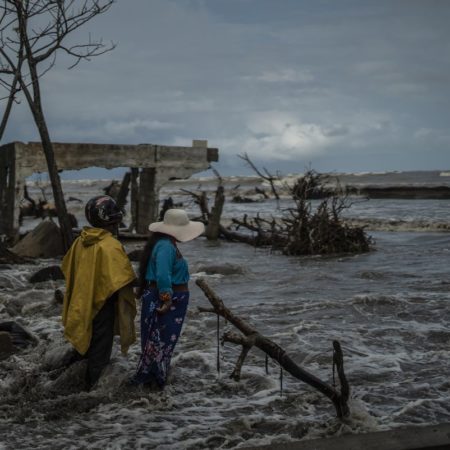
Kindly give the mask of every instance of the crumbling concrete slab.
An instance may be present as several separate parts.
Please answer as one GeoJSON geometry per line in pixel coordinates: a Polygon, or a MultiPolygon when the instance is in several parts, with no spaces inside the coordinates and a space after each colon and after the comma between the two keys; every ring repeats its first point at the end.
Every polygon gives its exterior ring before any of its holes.
{"type": "MultiPolygon", "coordinates": [[[[150,144],[128,145],[83,143],[53,143],[56,164],[59,170],[77,170],[90,167],[100,167],[110,169],[120,167],[127,167],[140,170],[141,184],[137,191],[131,195],[139,198],[130,200],[133,205],[141,200],[142,206],[138,208],[136,219],[136,228],[138,232],[146,232],[148,224],[157,218],[159,201],[159,189],[170,180],[189,178],[192,174],[207,170],[211,162],[218,161],[218,148],[208,148],[207,140],[194,140],[191,147],[154,145],[150,144]]],[[[0,147],[0,233],[12,237],[17,236],[19,228],[19,204],[23,197],[26,178],[34,173],[47,172],[47,165],[40,142],[13,142],[0,147]]]]}

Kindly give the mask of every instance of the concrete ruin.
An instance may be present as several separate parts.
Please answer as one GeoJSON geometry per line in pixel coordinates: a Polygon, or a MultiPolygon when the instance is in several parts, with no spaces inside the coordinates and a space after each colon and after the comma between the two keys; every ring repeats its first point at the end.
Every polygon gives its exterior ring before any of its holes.
{"type": "MultiPolygon", "coordinates": [[[[148,224],[156,219],[159,211],[159,189],[172,179],[187,179],[193,174],[210,168],[210,163],[218,160],[218,148],[209,148],[206,140],[194,140],[191,147],[154,145],[150,144],[128,145],[102,144],[53,143],[56,163],[59,170],[78,170],[90,167],[98,167],[110,169],[121,167],[128,167],[134,169],[133,173],[138,174],[138,182],[131,190],[131,203],[137,205],[136,218],[136,232],[146,234],[148,224]]],[[[19,227],[20,202],[23,198],[26,178],[35,173],[47,172],[47,166],[41,143],[37,142],[23,143],[19,141],[0,146],[0,234],[13,238],[18,235],[19,227]]]]}

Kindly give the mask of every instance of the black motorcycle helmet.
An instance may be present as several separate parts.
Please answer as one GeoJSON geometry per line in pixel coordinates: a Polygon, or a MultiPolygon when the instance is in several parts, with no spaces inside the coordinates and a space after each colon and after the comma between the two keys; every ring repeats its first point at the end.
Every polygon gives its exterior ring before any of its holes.
{"type": "Polygon", "coordinates": [[[91,198],[87,203],[85,207],[85,216],[89,223],[94,227],[103,228],[112,225],[120,223],[123,217],[123,214],[112,197],[106,195],[102,195],[91,198]]]}

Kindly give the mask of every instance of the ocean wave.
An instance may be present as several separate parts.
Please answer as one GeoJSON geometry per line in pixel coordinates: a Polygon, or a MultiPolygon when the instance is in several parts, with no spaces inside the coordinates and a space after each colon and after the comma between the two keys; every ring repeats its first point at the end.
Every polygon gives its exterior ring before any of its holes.
{"type": "Polygon", "coordinates": [[[421,220],[382,219],[368,218],[360,218],[356,219],[345,219],[345,223],[350,226],[359,227],[363,227],[371,231],[404,231],[427,232],[450,232],[450,222],[444,222],[421,220]]]}

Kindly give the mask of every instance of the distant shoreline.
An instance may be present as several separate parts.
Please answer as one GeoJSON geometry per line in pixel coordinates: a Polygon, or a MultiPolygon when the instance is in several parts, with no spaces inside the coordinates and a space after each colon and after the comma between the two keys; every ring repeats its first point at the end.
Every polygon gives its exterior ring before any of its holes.
{"type": "Polygon", "coordinates": [[[378,186],[366,186],[360,187],[348,185],[346,187],[346,192],[351,195],[358,195],[374,199],[450,199],[450,186],[405,186],[401,185],[397,186],[386,186],[382,187],[378,186]]]}
{"type": "MultiPolygon", "coordinates": [[[[441,199],[446,200],[450,199],[450,170],[443,171],[422,171],[355,173],[323,173],[327,179],[326,184],[333,189],[337,184],[349,195],[355,195],[375,199],[441,199]]],[[[270,191],[269,183],[255,175],[247,176],[221,176],[222,182],[226,190],[238,189],[245,194],[249,194],[257,187],[270,191]]],[[[200,188],[206,191],[215,191],[218,183],[218,178],[213,176],[194,178],[173,180],[163,186],[164,190],[174,191],[184,189],[195,190],[200,188]]],[[[63,179],[62,184],[67,187],[85,185],[86,187],[97,185],[108,185],[114,179],[120,182],[121,178],[111,178],[63,179]]],[[[281,195],[287,194],[286,186],[293,185],[302,174],[284,174],[275,183],[281,195]]],[[[45,174],[39,179],[27,179],[27,185],[32,188],[38,186],[44,187],[49,185],[49,181],[45,174]]]]}

